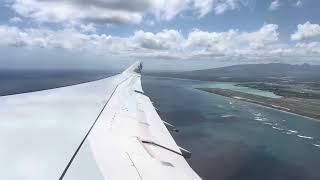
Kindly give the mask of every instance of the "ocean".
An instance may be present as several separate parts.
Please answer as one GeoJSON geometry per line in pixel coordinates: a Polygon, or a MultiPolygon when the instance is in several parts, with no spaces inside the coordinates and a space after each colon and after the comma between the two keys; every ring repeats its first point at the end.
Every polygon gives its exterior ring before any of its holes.
{"type": "MultiPolygon", "coordinates": [[[[191,166],[203,179],[212,180],[283,180],[287,179],[294,180],[307,180],[320,179],[320,122],[315,121],[302,117],[257,105],[212,94],[195,89],[194,87],[205,86],[210,82],[143,76],[142,85],[145,92],[153,102],[162,119],[175,125],[180,131],[172,134],[178,144],[192,152],[192,156],[188,161],[191,166]]],[[[58,71],[19,71],[15,72],[9,71],[0,71],[0,95],[19,93],[69,85],[110,76],[115,73],[109,72],[58,71]]]]}
{"type": "Polygon", "coordinates": [[[249,103],[201,91],[193,88],[207,84],[209,82],[153,77],[144,77],[142,80],[144,90],[154,103],[155,107],[159,109],[161,118],[177,126],[179,133],[173,133],[174,138],[179,145],[191,151],[192,155],[188,161],[192,168],[203,178],[209,180],[303,180],[320,179],[320,122],[299,116],[249,103]]]}

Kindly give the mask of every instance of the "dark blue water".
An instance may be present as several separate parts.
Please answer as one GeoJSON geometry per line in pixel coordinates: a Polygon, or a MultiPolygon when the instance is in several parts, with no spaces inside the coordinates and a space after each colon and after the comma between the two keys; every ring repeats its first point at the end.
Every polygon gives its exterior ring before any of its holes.
{"type": "MultiPolygon", "coordinates": [[[[297,180],[320,179],[319,167],[320,163],[320,142],[320,123],[312,120],[248,103],[234,100],[200,91],[192,87],[208,82],[151,77],[147,76],[142,78],[142,84],[145,91],[160,111],[160,116],[165,120],[177,126],[181,132],[172,134],[179,145],[192,151],[192,157],[188,160],[190,164],[204,179],[225,180],[278,180],[297,180]]],[[[23,72],[1,71],[0,76],[0,94],[3,95],[45,89],[83,82],[110,76],[114,73],[105,72],[61,71],[33,71],[23,72]]]]}
{"type": "Polygon", "coordinates": [[[142,80],[144,89],[156,106],[160,111],[160,116],[165,120],[177,126],[181,132],[173,134],[178,144],[192,151],[193,155],[189,161],[190,165],[205,179],[246,180],[283,180],[285,179],[296,180],[320,179],[320,147],[315,146],[320,144],[320,123],[305,118],[244,102],[238,101],[197,90],[191,86],[202,85],[200,81],[181,80],[164,78],[144,77],[142,80]]]}
{"type": "Polygon", "coordinates": [[[115,72],[107,71],[100,71],[78,70],[0,70],[0,96],[27,92],[65,86],[99,79],[110,76],[115,74],[115,72]]]}

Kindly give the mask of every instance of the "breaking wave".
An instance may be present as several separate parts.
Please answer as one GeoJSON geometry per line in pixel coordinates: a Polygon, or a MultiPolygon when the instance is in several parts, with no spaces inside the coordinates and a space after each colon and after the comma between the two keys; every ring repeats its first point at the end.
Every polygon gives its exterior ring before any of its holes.
{"type": "Polygon", "coordinates": [[[223,115],[220,117],[224,118],[233,117],[235,115],[225,114],[227,115],[223,115]]]}
{"type": "Polygon", "coordinates": [[[280,130],[281,131],[285,129],[277,127],[276,126],[272,126],[273,129],[280,130]]]}
{"type": "Polygon", "coordinates": [[[295,130],[288,130],[288,132],[292,133],[296,133],[295,134],[299,132],[295,130]]]}
{"type": "Polygon", "coordinates": [[[312,144],[313,146],[320,147],[320,144],[312,144]]]}
{"type": "Polygon", "coordinates": [[[297,135],[298,137],[306,139],[313,139],[313,137],[301,135],[297,135]]]}

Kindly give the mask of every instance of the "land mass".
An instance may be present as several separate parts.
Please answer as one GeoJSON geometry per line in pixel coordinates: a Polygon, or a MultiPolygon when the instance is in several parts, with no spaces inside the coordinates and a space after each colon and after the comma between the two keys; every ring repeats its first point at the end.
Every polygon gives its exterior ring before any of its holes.
{"type": "Polygon", "coordinates": [[[298,82],[284,83],[286,82],[276,83],[256,82],[253,82],[249,83],[238,83],[237,86],[241,86],[260,90],[264,91],[268,91],[280,96],[288,98],[295,98],[314,99],[320,99],[320,87],[318,84],[309,82],[298,82]]]}
{"type": "Polygon", "coordinates": [[[285,97],[279,98],[273,98],[267,97],[251,94],[231,90],[227,89],[213,88],[195,88],[197,89],[211,93],[235,99],[253,103],[280,110],[300,115],[312,118],[318,120],[320,120],[320,100],[309,99],[303,98],[295,98],[291,97],[289,98],[285,97]]]}
{"type": "Polygon", "coordinates": [[[224,67],[191,71],[179,72],[159,72],[147,73],[154,76],[171,77],[189,79],[210,81],[229,82],[251,82],[290,83],[307,83],[311,82],[314,85],[320,86],[320,65],[300,64],[296,65],[277,63],[271,63],[267,64],[248,64],[236,65],[224,67]]]}
{"type": "Polygon", "coordinates": [[[295,65],[279,63],[271,63],[269,64],[249,64],[235,65],[226,67],[180,72],[171,72],[153,73],[150,75],[157,76],[178,78],[219,82],[229,82],[236,83],[236,86],[241,86],[271,92],[281,97],[282,98],[273,98],[226,89],[212,88],[198,88],[201,90],[224,96],[254,103],[273,108],[301,115],[317,119],[320,119],[320,65],[300,64],[295,65]]]}

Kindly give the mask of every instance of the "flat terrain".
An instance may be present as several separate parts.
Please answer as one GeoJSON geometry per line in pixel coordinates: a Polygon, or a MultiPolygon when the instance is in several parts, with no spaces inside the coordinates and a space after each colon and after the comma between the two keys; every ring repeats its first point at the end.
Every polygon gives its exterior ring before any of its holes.
{"type": "Polygon", "coordinates": [[[274,108],[280,110],[285,111],[304,116],[320,120],[320,100],[318,99],[312,99],[292,97],[272,98],[261,96],[245,93],[226,89],[212,88],[197,88],[197,89],[212,93],[219,95],[236,99],[249,102],[254,103],[268,107],[274,108]]]}
{"type": "Polygon", "coordinates": [[[279,96],[290,98],[294,98],[315,99],[320,99],[320,84],[318,83],[306,82],[275,82],[271,83],[263,82],[252,82],[248,83],[241,83],[236,85],[238,86],[242,86],[256,89],[271,92],[279,96]]]}

